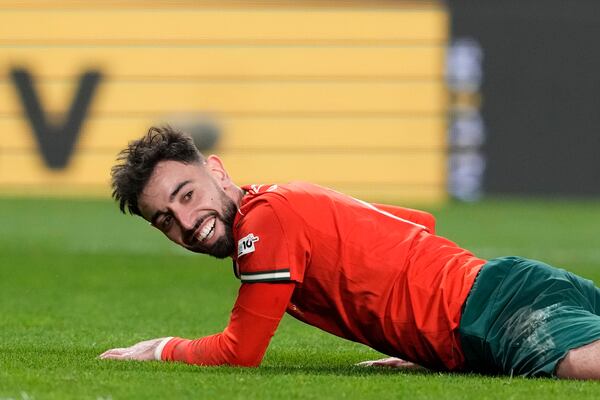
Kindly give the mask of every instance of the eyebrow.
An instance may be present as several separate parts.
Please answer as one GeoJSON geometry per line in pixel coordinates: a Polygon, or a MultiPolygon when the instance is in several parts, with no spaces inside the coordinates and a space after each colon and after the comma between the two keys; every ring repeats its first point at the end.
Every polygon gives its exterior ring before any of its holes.
{"type": "Polygon", "coordinates": [[[186,185],[192,181],[188,179],[178,184],[171,194],[170,193],[169,201],[172,202],[180,190],[186,185]]]}
{"type": "MultiPolygon", "coordinates": [[[[169,202],[173,201],[175,197],[184,186],[191,182],[192,181],[188,179],[179,183],[172,192],[169,197],[169,202]]],[[[156,220],[162,215],[167,213],[164,211],[159,210],[155,212],[151,218],[150,222],[154,225],[155,225],[156,220]]]]}

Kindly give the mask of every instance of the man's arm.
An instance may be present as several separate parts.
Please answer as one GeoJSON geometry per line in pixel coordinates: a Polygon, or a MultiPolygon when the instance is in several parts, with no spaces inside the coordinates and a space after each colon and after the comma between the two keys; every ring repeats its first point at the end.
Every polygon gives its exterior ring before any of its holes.
{"type": "Polygon", "coordinates": [[[102,354],[100,358],[115,359],[154,360],[156,350],[162,343],[164,347],[158,356],[164,361],[182,361],[190,364],[207,365],[225,365],[258,366],[262,359],[270,341],[288,305],[296,284],[289,282],[280,283],[250,283],[242,284],[227,327],[222,333],[193,340],[178,338],[171,338],[165,345],[164,338],[141,342],[128,348],[111,349],[102,354]]]}
{"type": "Polygon", "coordinates": [[[395,206],[383,204],[374,204],[372,205],[381,210],[389,213],[397,217],[425,226],[431,234],[435,234],[435,225],[436,223],[435,218],[432,214],[419,210],[395,206]]]}

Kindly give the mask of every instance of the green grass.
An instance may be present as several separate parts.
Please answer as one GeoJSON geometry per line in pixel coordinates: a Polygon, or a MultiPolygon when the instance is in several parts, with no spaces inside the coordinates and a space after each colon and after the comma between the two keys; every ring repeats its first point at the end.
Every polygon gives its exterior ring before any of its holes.
{"type": "MultiPolygon", "coordinates": [[[[170,335],[195,337],[220,331],[226,323],[238,287],[229,262],[186,253],[165,240],[140,219],[119,215],[113,203],[102,201],[0,199],[0,399],[32,399],[260,398],[315,398],[502,399],[595,398],[600,392],[599,383],[469,375],[421,371],[405,372],[354,367],[353,363],[381,356],[366,347],[339,339],[285,317],[260,368],[250,369],[223,367],[204,368],[180,364],[153,362],[142,363],[99,360],[95,357],[108,348],[132,344],[140,340],[170,335]]],[[[514,200],[506,199],[470,204],[451,204],[434,211],[438,218],[438,231],[483,257],[517,254],[541,259],[600,282],[600,202],[514,200]]]]}

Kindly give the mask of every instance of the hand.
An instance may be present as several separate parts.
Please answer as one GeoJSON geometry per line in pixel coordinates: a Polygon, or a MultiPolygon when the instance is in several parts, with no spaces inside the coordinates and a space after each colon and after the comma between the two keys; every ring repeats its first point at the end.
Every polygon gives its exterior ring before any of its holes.
{"type": "Polygon", "coordinates": [[[356,364],[358,366],[372,367],[373,366],[393,368],[412,369],[421,368],[420,366],[411,362],[397,358],[391,357],[377,360],[373,360],[361,362],[356,364]]]}
{"type": "Polygon", "coordinates": [[[108,350],[101,354],[98,358],[105,359],[134,360],[142,361],[155,360],[155,353],[156,349],[165,338],[158,338],[140,342],[132,346],[125,348],[117,348],[108,350]]]}

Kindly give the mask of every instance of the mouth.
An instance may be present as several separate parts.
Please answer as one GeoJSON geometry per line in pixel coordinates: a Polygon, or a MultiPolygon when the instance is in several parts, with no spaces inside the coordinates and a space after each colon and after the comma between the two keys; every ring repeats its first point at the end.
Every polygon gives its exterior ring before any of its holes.
{"type": "Polygon", "coordinates": [[[195,231],[194,236],[198,243],[203,243],[207,241],[213,237],[215,232],[216,222],[216,217],[211,217],[202,223],[202,225],[195,231]]]}

